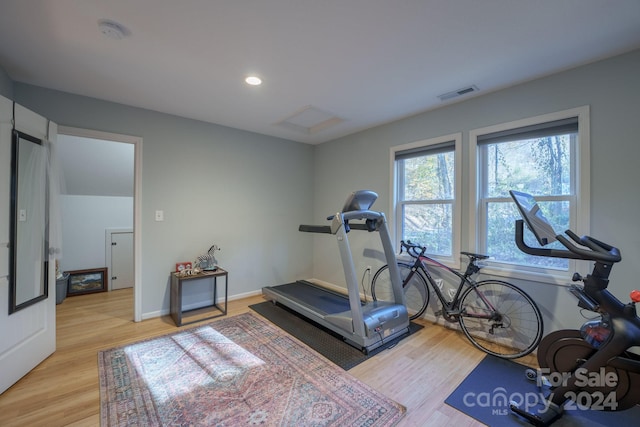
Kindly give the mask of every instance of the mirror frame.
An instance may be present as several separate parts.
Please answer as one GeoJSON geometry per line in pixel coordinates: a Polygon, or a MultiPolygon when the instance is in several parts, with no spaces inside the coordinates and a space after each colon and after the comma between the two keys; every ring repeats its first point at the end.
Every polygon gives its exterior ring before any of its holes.
{"type": "Polygon", "coordinates": [[[9,258],[9,315],[48,298],[49,290],[49,284],[48,273],[49,269],[48,226],[49,204],[48,177],[45,171],[45,201],[44,208],[45,224],[44,226],[45,234],[42,239],[44,260],[43,262],[42,281],[43,292],[35,297],[17,304],[17,255],[18,245],[17,238],[19,213],[18,212],[19,146],[19,141],[22,139],[39,145],[45,147],[42,140],[14,129],[12,132],[12,143],[11,178],[10,188],[11,196],[10,221],[9,258]]]}

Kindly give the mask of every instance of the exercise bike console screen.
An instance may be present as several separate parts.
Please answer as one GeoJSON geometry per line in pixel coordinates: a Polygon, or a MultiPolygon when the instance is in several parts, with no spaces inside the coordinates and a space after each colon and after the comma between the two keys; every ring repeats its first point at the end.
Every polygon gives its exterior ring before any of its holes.
{"type": "Polygon", "coordinates": [[[556,234],[552,226],[541,210],[534,197],[529,194],[512,190],[508,191],[516,204],[523,218],[535,236],[539,244],[544,246],[555,241],[556,239],[556,234]]]}

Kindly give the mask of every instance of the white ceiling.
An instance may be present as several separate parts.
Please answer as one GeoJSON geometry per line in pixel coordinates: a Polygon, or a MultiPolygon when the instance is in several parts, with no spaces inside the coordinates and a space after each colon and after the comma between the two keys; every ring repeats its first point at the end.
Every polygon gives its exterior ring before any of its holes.
{"type": "Polygon", "coordinates": [[[455,102],[583,64],[640,48],[640,0],[185,0],[2,0],[0,7],[0,63],[12,80],[312,144],[319,143],[445,105],[437,96],[475,84],[481,91],[448,101],[455,102]],[[341,123],[309,133],[276,124],[309,105],[343,119],[341,123]],[[99,19],[115,20],[131,32],[122,40],[107,39],[97,28],[99,19]],[[248,87],[242,80],[252,72],[264,79],[261,87],[248,87]]]}
{"type": "Polygon", "coordinates": [[[61,194],[72,195],[95,196],[134,197],[134,145],[126,143],[60,134],[57,139],[56,151],[61,177],[61,194]]]}

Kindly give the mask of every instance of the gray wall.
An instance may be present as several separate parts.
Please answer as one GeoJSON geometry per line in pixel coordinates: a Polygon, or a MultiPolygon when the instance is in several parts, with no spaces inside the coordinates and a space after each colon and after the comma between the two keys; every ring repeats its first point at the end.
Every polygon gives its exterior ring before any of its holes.
{"type": "Polygon", "coordinates": [[[313,164],[313,150],[312,146],[127,106],[16,83],[14,89],[16,101],[61,125],[142,137],[142,308],[143,318],[158,315],[169,308],[169,272],[173,270],[176,262],[193,260],[215,243],[223,249],[215,254],[221,266],[229,271],[229,296],[259,291],[262,286],[282,283],[308,276],[311,270],[311,242],[301,237],[296,227],[312,216],[313,164]],[[154,221],[154,210],[164,210],[164,222],[154,221]]]}
{"type": "MultiPolygon", "coordinates": [[[[16,101],[62,125],[134,135],[144,137],[142,198],[143,236],[143,313],[150,315],[168,308],[168,272],[176,261],[189,260],[216,242],[223,249],[217,256],[221,264],[230,270],[230,295],[239,295],[259,289],[263,285],[286,282],[300,277],[314,277],[341,285],[345,284],[335,238],[297,233],[298,223],[325,223],[325,216],[340,209],[349,191],[365,188],[375,190],[381,196],[374,207],[389,215],[390,147],[456,132],[463,132],[463,189],[468,192],[468,131],[477,128],[585,105],[591,105],[591,235],[621,247],[624,260],[613,269],[611,290],[624,301],[635,286],[640,246],[637,218],[640,206],[636,185],[640,180],[637,164],[640,156],[638,124],[640,91],[636,76],[640,74],[640,50],[557,74],[421,114],[314,147],[130,107],[16,83],[13,88],[16,101]],[[165,222],[155,222],[152,215],[157,208],[165,210],[165,222]]],[[[524,281],[522,285],[536,300],[544,311],[547,332],[560,327],[578,327],[582,319],[565,287],[524,281]]],[[[357,270],[362,273],[366,265],[380,266],[381,260],[369,256],[381,247],[370,233],[350,233],[357,270]]],[[[466,241],[469,207],[465,195],[463,199],[463,250],[471,250],[466,241]]]]}
{"type": "MultiPolygon", "coordinates": [[[[637,81],[640,71],[640,50],[631,53],[588,65],[492,93],[352,135],[317,147],[315,158],[315,202],[316,220],[340,207],[349,191],[364,188],[375,190],[381,196],[373,207],[390,215],[390,147],[463,131],[463,201],[462,250],[475,250],[467,245],[468,224],[473,218],[467,199],[469,186],[468,165],[468,134],[469,130],[590,104],[591,142],[591,234],[622,249],[623,262],[614,267],[611,289],[622,301],[629,301],[629,292],[638,286],[640,250],[640,199],[637,185],[640,180],[638,164],[640,157],[640,86],[637,81]]],[[[522,283],[523,287],[539,302],[545,312],[547,331],[560,327],[578,327],[581,319],[573,299],[564,287],[539,283],[522,283]]],[[[343,284],[338,256],[335,252],[335,242],[315,237],[314,276],[330,282],[343,284]]],[[[367,246],[362,237],[351,246],[359,257],[355,259],[359,274],[369,265],[379,265],[380,261],[362,256],[367,246]]]]}
{"type": "Polygon", "coordinates": [[[13,100],[13,82],[8,75],[4,69],[0,65],[0,95],[13,100]]]}

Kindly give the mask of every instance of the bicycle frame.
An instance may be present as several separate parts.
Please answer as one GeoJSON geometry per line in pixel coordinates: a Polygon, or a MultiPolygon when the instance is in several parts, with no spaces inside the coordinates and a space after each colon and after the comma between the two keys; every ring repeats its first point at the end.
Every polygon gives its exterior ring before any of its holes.
{"type": "MultiPolygon", "coordinates": [[[[480,270],[473,259],[468,264],[464,274],[462,274],[443,264],[421,253],[415,260],[410,273],[405,280],[403,285],[409,282],[418,269],[422,271],[424,276],[445,309],[447,316],[459,317],[462,313],[461,312],[455,313],[454,311],[458,308],[462,292],[465,284],[473,288],[474,291],[487,307],[488,311],[492,313],[496,311],[495,307],[486,298],[483,293],[477,290],[477,283],[469,277],[480,270]],[[455,294],[451,300],[447,299],[429,272],[427,262],[431,263],[457,276],[460,280],[455,294]]],[[[487,314],[465,313],[468,317],[491,319],[494,314],[487,314]]]]}
{"type": "MultiPolygon", "coordinates": [[[[467,269],[455,270],[426,255],[427,247],[407,241],[400,241],[400,256],[406,251],[412,260],[404,258],[397,261],[402,280],[403,292],[406,296],[410,319],[419,319],[425,312],[428,307],[432,288],[440,303],[434,314],[437,319],[459,324],[461,330],[475,347],[489,354],[506,359],[518,358],[528,354],[536,348],[542,336],[543,325],[542,315],[532,299],[523,291],[516,286],[504,281],[491,279],[473,280],[482,267],[481,261],[490,258],[486,255],[463,251],[459,253],[468,257],[467,269]]],[[[384,265],[374,275],[371,284],[373,300],[386,300],[390,298],[389,287],[389,266],[384,265]]]]}

